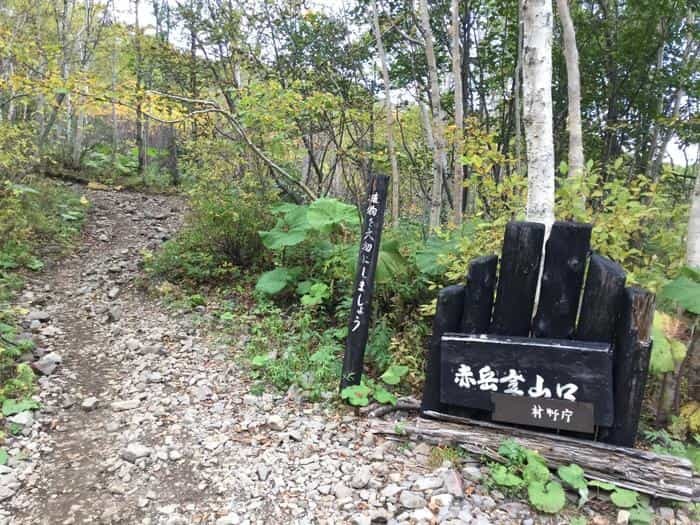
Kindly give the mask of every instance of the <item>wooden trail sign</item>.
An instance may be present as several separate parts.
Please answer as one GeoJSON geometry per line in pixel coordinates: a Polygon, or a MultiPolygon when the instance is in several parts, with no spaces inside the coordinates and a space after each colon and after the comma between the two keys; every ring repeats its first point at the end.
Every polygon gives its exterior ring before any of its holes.
{"type": "Polygon", "coordinates": [[[501,255],[486,255],[470,261],[466,282],[445,287],[438,294],[432,337],[428,349],[421,413],[429,417],[455,417],[497,421],[564,430],[579,436],[597,426],[594,438],[614,445],[630,447],[635,445],[650,358],[654,295],[643,289],[626,286],[626,274],[619,264],[590,250],[591,225],[572,222],[555,222],[545,243],[545,225],[531,222],[508,222],[504,234],[501,255]],[[505,392],[508,381],[515,381],[519,388],[505,392]],[[539,302],[534,303],[539,280],[540,286],[539,302]],[[577,386],[577,392],[571,393],[569,385],[577,386]],[[493,392],[493,379],[499,380],[493,392]]]}
{"type": "Polygon", "coordinates": [[[348,333],[342,371],[340,388],[359,384],[361,379],[365,349],[367,343],[375,275],[379,254],[379,249],[386,205],[389,177],[382,175],[375,175],[371,180],[360,245],[353,297],[348,327],[348,333]]]}
{"type": "Polygon", "coordinates": [[[593,433],[593,423],[608,427],[614,422],[612,349],[609,343],[586,342],[580,341],[447,333],[441,338],[441,403],[490,411],[498,409],[493,419],[509,422],[593,433]],[[494,407],[494,394],[498,404],[494,407]],[[592,405],[593,410],[583,404],[592,405]],[[532,403],[528,399],[541,402],[532,403]]]}

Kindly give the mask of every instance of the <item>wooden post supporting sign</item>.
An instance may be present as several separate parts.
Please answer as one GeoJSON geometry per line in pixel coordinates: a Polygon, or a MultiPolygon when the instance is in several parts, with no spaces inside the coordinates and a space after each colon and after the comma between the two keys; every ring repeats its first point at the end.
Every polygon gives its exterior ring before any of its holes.
{"type": "Polygon", "coordinates": [[[348,333],[342,371],[340,388],[359,384],[361,379],[365,349],[368,337],[372,297],[381,236],[385,212],[389,177],[382,175],[375,175],[370,182],[369,193],[361,239],[354,287],[353,298],[348,327],[348,333]]]}

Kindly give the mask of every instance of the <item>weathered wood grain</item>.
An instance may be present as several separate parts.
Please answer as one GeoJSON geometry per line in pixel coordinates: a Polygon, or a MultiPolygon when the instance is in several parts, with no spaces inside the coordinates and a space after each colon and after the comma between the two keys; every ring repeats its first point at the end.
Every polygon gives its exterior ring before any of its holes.
{"type": "Polygon", "coordinates": [[[614,446],[602,443],[546,434],[480,421],[471,420],[434,412],[426,412],[428,417],[461,423],[457,424],[419,418],[406,423],[382,421],[372,422],[371,429],[373,433],[422,440],[441,445],[460,445],[470,453],[503,462],[497,451],[502,441],[511,438],[522,446],[539,452],[552,468],[575,463],[582,467],[587,478],[608,482],[652,496],[687,502],[693,501],[695,486],[692,465],[689,460],[635,449],[614,446]]]}
{"type": "Polygon", "coordinates": [[[622,309],[617,329],[613,372],[615,407],[615,421],[613,427],[606,430],[602,437],[604,441],[617,445],[633,447],[636,439],[651,352],[651,328],[654,312],[655,296],[651,292],[635,287],[629,287],[624,290],[622,309]]]}
{"type": "Polygon", "coordinates": [[[620,265],[605,257],[595,253],[591,255],[583,295],[576,338],[582,340],[612,342],[614,336],[616,324],[620,314],[625,286],[626,275],[620,265]]]}
{"type": "Polygon", "coordinates": [[[592,226],[588,224],[571,222],[554,222],[546,246],[544,263],[537,311],[532,330],[535,337],[560,338],[573,338],[580,295],[587,257],[589,251],[592,226]]]}
{"type": "Polygon", "coordinates": [[[497,335],[529,336],[534,300],[537,287],[545,229],[544,224],[528,222],[509,222],[505,231],[493,318],[489,332],[497,335]]]}
{"type": "Polygon", "coordinates": [[[440,402],[440,347],[442,335],[447,332],[457,330],[460,325],[464,305],[465,285],[452,285],[441,290],[438,294],[436,312],[433,322],[433,331],[426,361],[425,380],[421,406],[421,410],[446,410],[440,402]]]}
{"type": "Polygon", "coordinates": [[[498,259],[496,255],[478,257],[470,262],[467,277],[464,306],[460,330],[463,333],[486,333],[489,328],[494,299],[498,259]]]}

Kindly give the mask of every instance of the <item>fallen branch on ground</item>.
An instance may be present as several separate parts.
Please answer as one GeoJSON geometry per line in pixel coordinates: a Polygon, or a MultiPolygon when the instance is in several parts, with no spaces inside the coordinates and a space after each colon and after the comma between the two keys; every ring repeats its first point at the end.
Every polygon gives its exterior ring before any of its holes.
{"type": "Polygon", "coordinates": [[[498,460],[497,448],[504,439],[512,438],[522,446],[539,452],[552,468],[573,463],[582,467],[587,478],[613,483],[618,486],[637,491],[651,496],[686,502],[697,501],[693,468],[689,460],[642,450],[614,446],[598,442],[582,440],[551,434],[547,434],[435,413],[427,411],[426,415],[462,423],[457,424],[420,418],[404,423],[378,421],[372,422],[371,431],[376,434],[407,437],[442,445],[459,445],[470,453],[498,460]]]}
{"type": "Polygon", "coordinates": [[[396,405],[384,405],[376,403],[360,409],[360,414],[372,418],[376,418],[381,417],[392,412],[403,410],[420,410],[420,402],[414,398],[407,397],[398,399],[396,405]]]}

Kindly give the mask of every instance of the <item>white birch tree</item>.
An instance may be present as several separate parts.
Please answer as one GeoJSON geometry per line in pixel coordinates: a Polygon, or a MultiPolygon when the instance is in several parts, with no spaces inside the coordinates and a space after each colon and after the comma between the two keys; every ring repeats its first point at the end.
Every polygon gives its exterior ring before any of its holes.
{"type": "Polygon", "coordinates": [[[524,34],[523,57],[523,121],[525,130],[528,166],[527,220],[543,223],[548,226],[554,222],[554,203],[555,181],[554,167],[552,86],[552,59],[551,55],[553,14],[551,0],[523,0],[523,26],[524,34]]]}
{"type": "Polygon", "coordinates": [[[576,40],[575,30],[569,8],[568,0],[557,0],[557,6],[562,27],[563,45],[567,74],[568,116],[567,122],[568,136],[568,177],[576,176],[583,172],[584,166],[583,138],[581,116],[581,86],[579,66],[579,57],[576,40]]]}
{"type": "Polygon", "coordinates": [[[373,26],[382,73],[383,80],[384,84],[385,98],[384,102],[386,115],[387,137],[387,144],[391,167],[392,185],[391,183],[392,192],[391,215],[393,224],[397,225],[399,221],[399,198],[400,184],[398,164],[393,132],[394,120],[394,108],[391,98],[390,82],[386,52],[383,42],[376,0],[372,0],[371,4],[373,19],[373,26]]]}
{"type": "Polygon", "coordinates": [[[421,29],[424,39],[424,44],[428,71],[432,116],[432,127],[434,143],[433,154],[433,165],[434,169],[432,186],[431,188],[429,226],[432,231],[440,225],[443,184],[443,180],[446,170],[445,144],[443,118],[441,106],[437,67],[434,49],[434,38],[430,23],[427,0],[419,0],[419,14],[421,29]]]}
{"type": "Polygon", "coordinates": [[[454,184],[453,195],[454,221],[456,225],[462,225],[462,217],[464,182],[464,171],[460,160],[464,126],[463,93],[461,66],[462,63],[460,45],[460,29],[459,0],[451,0],[451,39],[452,69],[454,85],[455,123],[456,128],[455,132],[456,156],[454,164],[454,184]]]}
{"type": "Polygon", "coordinates": [[[687,237],[686,264],[690,267],[695,268],[700,268],[700,169],[698,169],[698,162],[700,162],[700,155],[699,153],[695,166],[695,170],[696,174],[694,188],[691,198],[691,206],[688,226],[687,237]]]}

